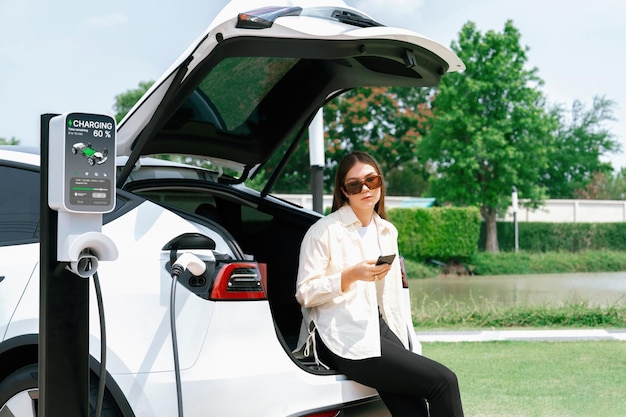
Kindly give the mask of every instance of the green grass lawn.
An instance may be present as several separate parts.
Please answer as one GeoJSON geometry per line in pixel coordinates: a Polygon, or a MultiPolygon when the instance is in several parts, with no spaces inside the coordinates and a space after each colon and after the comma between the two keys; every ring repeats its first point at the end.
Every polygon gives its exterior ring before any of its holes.
{"type": "Polygon", "coordinates": [[[498,303],[488,299],[483,298],[476,300],[461,301],[449,300],[442,302],[424,302],[420,305],[412,299],[412,312],[414,325],[420,330],[438,328],[449,330],[454,329],[479,329],[536,328],[626,328],[626,306],[618,305],[603,307],[594,306],[583,300],[568,300],[555,305],[548,304],[540,305],[516,305],[512,306],[498,303]]]}
{"type": "Polygon", "coordinates": [[[626,342],[612,341],[516,342],[436,343],[423,343],[423,354],[444,364],[458,375],[466,417],[626,417],[626,342]]]}

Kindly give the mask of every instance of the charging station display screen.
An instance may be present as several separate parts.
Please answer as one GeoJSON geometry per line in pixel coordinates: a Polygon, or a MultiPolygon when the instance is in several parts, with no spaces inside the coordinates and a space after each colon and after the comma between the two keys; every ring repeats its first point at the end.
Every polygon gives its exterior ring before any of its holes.
{"type": "Polygon", "coordinates": [[[107,179],[83,178],[74,177],[70,179],[70,187],[69,204],[75,206],[110,206],[113,192],[111,188],[111,181],[107,179]]]}
{"type": "Polygon", "coordinates": [[[61,157],[57,160],[50,160],[50,171],[56,171],[60,177],[56,186],[60,186],[63,192],[51,207],[56,206],[60,209],[72,212],[103,213],[110,211],[114,208],[116,192],[115,185],[115,142],[116,127],[114,119],[110,116],[99,114],[75,113],[68,113],[51,121],[51,157],[55,154],[61,157]],[[52,152],[53,147],[58,152],[52,152]]]}
{"type": "Polygon", "coordinates": [[[111,207],[115,196],[115,189],[112,188],[115,164],[113,153],[115,145],[115,123],[109,116],[103,115],[72,113],[66,117],[66,144],[71,155],[66,154],[65,168],[66,172],[65,178],[69,183],[69,192],[65,195],[69,198],[66,202],[67,207],[82,210],[92,207],[96,210],[111,207]]]}

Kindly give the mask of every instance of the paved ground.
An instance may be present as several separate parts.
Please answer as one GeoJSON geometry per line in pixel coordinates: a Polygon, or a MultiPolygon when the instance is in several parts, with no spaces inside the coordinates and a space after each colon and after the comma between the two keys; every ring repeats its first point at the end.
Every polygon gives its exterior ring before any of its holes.
{"type": "Polygon", "coordinates": [[[496,341],[512,340],[517,341],[555,341],[578,340],[613,340],[626,341],[626,329],[605,330],[603,329],[569,329],[565,330],[488,330],[466,331],[432,331],[416,332],[417,337],[420,342],[473,342],[496,341]]]}

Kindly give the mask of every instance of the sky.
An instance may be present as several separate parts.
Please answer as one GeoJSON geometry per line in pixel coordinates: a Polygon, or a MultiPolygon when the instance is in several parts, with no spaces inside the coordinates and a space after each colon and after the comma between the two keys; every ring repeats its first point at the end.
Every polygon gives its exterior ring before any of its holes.
{"type": "MultiPolygon", "coordinates": [[[[151,1],[95,0],[0,0],[0,138],[15,138],[25,145],[39,145],[40,115],[46,113],[83,112],[113,114],[114,96],[135,88],[142,81],[156,80],[170,65],[206,28],[228,0],[155,0],[151,1]]],[[[537,68],[539,76],[545,83],[542,89],[549,102],[569,109],[576,99],[590,109],[595,96],[603,96],[615,102],[613,115],[618,120],[605,124],[625,150],[607,157],[615,168],[626,167],[626,80],[622,72],[626,65],[626,2],[615,0],[447,0],[344,0],[348,4],[361,10],[383,24],[413,30],[447,46],[456,41],[463,25],[471,20],[482,34],[492,30],[502,33],[506,20],[511,20],[521,34],[521,44],[528,48],[528,68],[537,68]]],[[[257,0],[251,0],[250,4],[263,4],[257,0]]]]}

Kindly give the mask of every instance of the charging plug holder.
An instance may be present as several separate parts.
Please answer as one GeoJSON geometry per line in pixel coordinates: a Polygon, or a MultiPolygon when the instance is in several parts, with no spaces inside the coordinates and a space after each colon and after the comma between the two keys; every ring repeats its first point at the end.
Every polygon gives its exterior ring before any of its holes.
{"type": "Polygon", "coordinates": [[[58,212],[58,223],[57,260],[70,263],[70,270],[82,278],[87,278],[93,275],[97,270],[99,261],[112,261],[118,258],[118,250],[114,242],[107,236],[101,232],[101,226],[102,220],[101,215],[58,212]]]}

